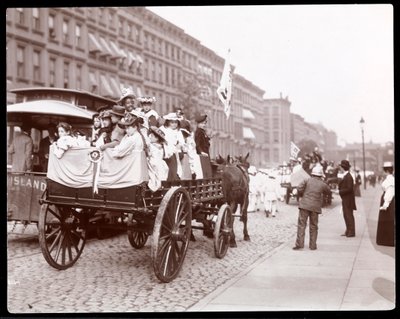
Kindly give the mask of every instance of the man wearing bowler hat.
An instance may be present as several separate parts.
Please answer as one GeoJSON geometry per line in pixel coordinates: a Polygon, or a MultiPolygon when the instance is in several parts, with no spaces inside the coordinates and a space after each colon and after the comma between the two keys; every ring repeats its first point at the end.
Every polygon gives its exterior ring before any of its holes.
{"type": "Polygon", "coordinates": [[[356,208],[354,189],[354,181],[352,175],[348,172],[351,166],[348,160],[342,160],[340,164],[341,171],[344,172],[343,178],[339,182],[338,186],[339,190],[339,194],[342,200],[342,207],[346,228],[345,233],[341,236],[351,237],[355,237],[355,222],[353,212],[356,208]]]}

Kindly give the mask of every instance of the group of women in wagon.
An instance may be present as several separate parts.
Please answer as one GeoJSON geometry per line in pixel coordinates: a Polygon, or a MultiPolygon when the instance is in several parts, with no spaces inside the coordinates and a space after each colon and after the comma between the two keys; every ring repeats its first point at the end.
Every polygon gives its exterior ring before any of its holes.
{"type": "Polygon", "coordinates": [[[76,146],[86,147],[93,146],[102,151],[108,150],[114,158],[121,158],[135,151],[144,151],[146,155],[149,178],[148,187],[154,191],[161,187],[161,181],[172,181],[182,179],[204,178],[201,157],[209,159],[210,139],[206,132],[205,127],[207,123],[207,115],[198,115],[195,119],[197,127],[194,133],[190,121],[185,118],[182,110],[178,109],[174,112],[161,116],[153,107],[156,101],[155,97],[137,97],[131,89],[125,87],[117,104],[109,108],[102,109],[99,113],[94,114],[92,136],[87,139],[79,133],[74,136],[72,128],[68,123],[58,123],[58,130],[59,139],[53,145],[54,154],[59,158],[71,147],[76,146]]]}

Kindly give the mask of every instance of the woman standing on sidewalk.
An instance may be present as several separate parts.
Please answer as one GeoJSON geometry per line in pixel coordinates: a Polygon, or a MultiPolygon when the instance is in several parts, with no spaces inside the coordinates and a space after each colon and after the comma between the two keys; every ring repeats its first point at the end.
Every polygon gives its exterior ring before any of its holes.
{"type": "Polygon", "coordinates": [[[309,246],[310,250],[316,250],[317,246],[316,244],[318,232],[318,215],[323,211],[321,210],[322,204],[323,194],[331,196],[331,191],[328,185],[322,181],[323,171],[322,166],[314,166],[311,173],[311,178],[308,179],[299,184],[297,189],[301,197],[299,204],[299,212],[297,234],[296,242],[293,248],[294,250],[298,250],[304,247],[305,230],[308,218],[310,219],[309,232],[310,232],[309,241],[309,246]]]}
{"type": "Polygon", "coordinates": [[[394,196],[395,192],[394,187],[393,164],[390,162],[385,162],[383,166],[383,170],[386,176],[385,180],[382,183],[383,193],[381,197],[377,230],[377,234],[376,241],[378,245],[390,246],[394,246],[395,214],[395,198],[394,196]]]}

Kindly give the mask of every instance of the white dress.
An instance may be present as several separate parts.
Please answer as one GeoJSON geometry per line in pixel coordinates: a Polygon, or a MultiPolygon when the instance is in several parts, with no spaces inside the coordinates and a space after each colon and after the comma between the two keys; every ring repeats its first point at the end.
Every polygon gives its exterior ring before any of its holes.
{"type": "Polygon", "coordinates": [[[179,158],[179,152],[183,151],[185,147],[185,141],[181,131],[178,129],[172,129],[168,127],[161,126],[160,129],[164,132],[167,143],[165,147],[165,158],[169,158],[172,156],[176,156],[177,162],[177,173],[180,178],[182,178],[183,171],[182,168],[181,162],[179,158]]]}
{"type": "Polygon", "coordinates": [[[163,158],[164,156],[164,148],[162,144],[158,143],[150,143],[148,160],[147,164],[148,164],[149,179],[148,186],[153,192],[157,190],[161,187],[161,181],[167,180],[169,168],[163,158]]]}
{"type": "Polygon", "coordinates": [[[137,150],[142,150],[144,149],[144,145],[143,140],[139,132],[135,132],[134,134],[130,136],[126,134],[123,137],[121,141],[118,145],[113,148],[110,149],[111,155],[116,158],[124,157],[126,155],[130,154],[132,151],[137,150]]]}
{"type": "Polygon", "coordinates": [[[78,143],[76,138],[69,135],[65,135],[67,136],[61,136],[57,141],[53,143],[54,146],[53,151],[56,156],[56,157],[60,159],[63,155],[69,148],[74,146],[78,146],[78,143]]]}

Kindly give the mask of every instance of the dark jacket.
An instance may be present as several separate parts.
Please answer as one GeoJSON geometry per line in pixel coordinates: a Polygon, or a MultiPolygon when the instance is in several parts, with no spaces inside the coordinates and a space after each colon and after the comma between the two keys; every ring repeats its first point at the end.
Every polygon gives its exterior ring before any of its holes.
{"type": "Polygon", "coordinates": [[[195,137],[194,135],[196,146],[196,148],[197,154],[201,154],[201,152],[207,153],[209,156],[210,144],[210,138],[206,133],[204,129],[198,128],[197,128],[195,132],[195,137]]]}
{"type": "Polygon", "coordinates": [[[352,175],[348,172],[346,174],[343,179],[339,181],[338,186],[339,190],[339,194],[342,200],[342,205],[349,208],[353,210],[356,210],[355,196],[354,191],[354,183],[352,175]]]}
{"type": "Polygon", "coordinates": [[[302,209],[314,212],[321,213],[322,202],[323,198],[323,194],[330,195],[331,191],[328,185],[318,177],[310,176],[312,177],[308,179],[299,184],[297,188],[298,192],[302,195],[299,202],[299,208],[302,209]]]}

